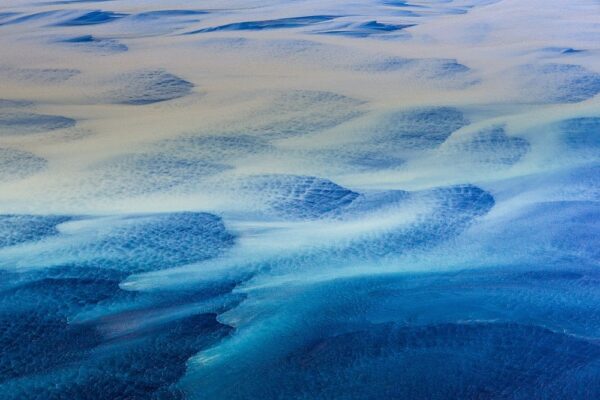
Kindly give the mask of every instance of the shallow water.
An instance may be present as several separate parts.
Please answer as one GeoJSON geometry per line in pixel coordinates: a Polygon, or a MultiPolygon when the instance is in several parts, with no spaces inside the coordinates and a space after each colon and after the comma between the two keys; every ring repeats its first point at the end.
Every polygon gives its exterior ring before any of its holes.
{"type": "Polygon", "coordinates": [[[443,0],[437,1],[274,1],[106,0],[36,1],[10,0],[0,8],[0,398],[15,399],[600,399],[600,127],[600,7],[596,1],[443,0]]]}

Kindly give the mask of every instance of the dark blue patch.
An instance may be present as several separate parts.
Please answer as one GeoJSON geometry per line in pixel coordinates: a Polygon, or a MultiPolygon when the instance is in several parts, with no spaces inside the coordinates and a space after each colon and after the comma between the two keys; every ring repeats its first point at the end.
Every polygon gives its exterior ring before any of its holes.
{"type": "Polygon", "coordinates": [[[600,74],[595,72],[590,71],[579,65],[569,64],[545,64],[541,65],[531,65],[525,66],[519,69],[519,74],[524,74],[524,82],[522,87],[529,92],[533,92],[536,101],[570,103],[583,101],[593,97],[600,92],[600,74]]]}
{"type": "Polygon", "coordinates": [[[16,12],[0,12],[0,25],[2,21],[7,19],[13,17],[20,14],[16,12]]]}
{"type": "MultiPolygon", "coordinates": [[[[390,191],[360,194],[342,187],[326,179],[304,176],[282,175],[263,175],[247,179],[241,187],[245,190],[250,190],[261,197],[275,215],[288,219],[300,219],[307,220],[321,218],[349,220],[407,202],[414,205],[424,203],[429,205],[430,210],[422,215],[416,223],[392,228],[350,241],[343,249],[335,248],[329,250],[335,252],[346,252],[348,258],[368,258],[385,256],[391,254],[402,254],[409,250],[430,248],[461,233],[478,217],[485,215],[496,204],[493,195],[473,185],[460,185],[418,192],[390,191]]],[[[307,254],[306,259],[323,257],[327,259],[327,250],[313,254],[307,254]]]]}
{"type": "Polygon", "coordinates": [[[396,32],[416,25],[414,24],[385,24],[374,21],[367,22],[342,28],[322,31],[316,33],[331,35],[355,37],[368,37],[373,35],[377,35],[396,32]]]}
{"type": "Polygon", "coordinates": [[[406,162],[404,159],[397,157],[393,155],[385,154],[375,151],[372,152],[369,151],[360,153],[351,154],[344,160],[347,164],[354,168],[377,171],[378,170],[398,167],[402,165],[406,162]]]}
{"type": "Polygon", "coordinates": [[[56,226],[70,220],[72,217],[64,216],[48,216],[26,215],[0,215],[0,248],[38,240],[58,234],[56,226]]]}
{"type": "MultiPolygon", "coordinates": [[[[541,227],[538,236],[540,241],[546,245],[546,251],[552,250],[557,251],[564,257],[573,257],[592,260],[600,258],[600,203],[596,201],[550,201],[536,204],[528,208],[523,215],[513,218],[511,225],[505,228],[508,234],[516,227],[526,232],[529,227],[541,227]]],[[[596,173],[595,180],[599,176],[596,171],[579,171],[581,178],[585,178],[584,172],[596,173]]]]}
{"type": "Polygon", "coordinates": [[[143,70],[125,74],[117,77],[122,86],[110,95],[113,102],[132,105],[145,105],[175,99],[190,94],[194,86],[193,84],[177,76],[162,70],[143,70]]]}
{"type": "Polygon", "coordinates": [[[234,236],[226,230],[221,218],[207,213],[180,212],[174,213],[142,215],[123,218],[104,228],[100,220],[96,240],[83,246],[86,259],[97,265],[109,266],[113,269],[127,271],[131,273],[161,269],[192,263],[215,257],[232,246],[234,242],[234,236]]]}
{"type": "Polygon", "coordinates": [[[184,393],[174,385],[185,372],[188,359],[202,349],[215,343],[228,335],[232,329],[217,322],[215,314],[198,314],[142,334],[133,341],[102,347],[85,372],[82,385],[67,384],[57,390],[75,398],[115,399],[120,397],[127,398],[144,398],[184,399],[184,393]]]}
{"type": "Polygon", "coordinates": [[[59,129],[71,128],[77,122],[73,119],[61,116],[18,112],[12,113],[0,113],[0,135],[15,135],[41,133],[59,129]]]}
{"type": "Polygon", "coordinates": [[[55,24],[55,26],[81,26],[102,24],[112,22],[127,15],[127,14],[108,11],[96,10],[84,14],[77,17],[66,20],[55,24]]]}
{"type": "Polygon", "coordinates": [[[418,5],[414,5],[406,1],[398,0],[385,0],[381,2],[383,3],[381,4],[397,7],[419,7],[418,5]]]}
{"type": "Polygon", "coordinates": [[[25,151],[9,148],[0,148],[0,181],[5,181],[9,180],[20,179],[36,173],[44,169],[47,164],[47,160],[32,153],[25,151]]]}
{"type": "MultiPolygon", "coordinates": [[[[136,317],[136,313],[126,313],[84,323],[69,323],[64,315],[70,315],[87,304],[95,304],[109,298],[119,292],[118,281],[90,278],[89,270],[69,269],[71,275],[81,273],[89,278],[46,278],[0,293],[0,342],[4,350],[0,356],[0,382],[19,377],[34,379],[31,385],[18,385],[11,390],[2,389],[9,398],[27,398],[34,396],[83,399],[92,398],[111,399],[126,395],[136,398],[156,398],[156,393],[172,396],[182,394],[173,385],[185,372],[187,360],[198,351],[229,334],[230,328],[217,322],[214,314],[198,314],[143,325],[123,335],[115,336],[106,331],[106,324],[129,325],[136,317]],[[61,379],[57,380],[53,371],[60,371],[61,379]],[[29,303],[36,308],[28,309],[29,303]]],[[[180,301],[194,301],[183,296],[180,301]]]]}
{"type": "Polygon", "coordinates": [[[529,271],[522,274],[521,277],[538,281],[561,281],[578,280],[583,278],[584,276],[581,272],[564,270],[553,271],[543,270],[537,271],[529,271]]]}
{"type": "Polygon", "coordinates": [[[39,273],[31,273],[29,277],[19,277],[27,281],[15,285],[0,292],[0,310],[16,315],[24,315],[38,312],[56,319],[67,319],[85,308],[116,297],[121,290],[119,286],[119,280],[112,277],[106,277],[91,276],[90,272],[94,272],[98,269],[92,268],[81,269],[75,266],[71,266],[74,270],[70,274],[77,277],[53,277],[54,270],[47,274],[39,273]]]}
{"type": "Polygon", "coordinates": [[[577,118],[564,121],[560,124],[560,128],[564,133],[564,139],[568,146],[577,151],[600,151],[600,117],[588,117],[586,118],[577,118]]]}
{"type": "MultiPolygon", "coordinates": [[[[0,344],[4,347],[0,357],[0,382],[9,383],[1,389],[7,398],[29,398],[35,396],[47,398],[73,398],[77,399],[100,398],[112,399],[127,394],[139,398],[156,398],[157,392],[166,395],[181,394],[173,385],[185,371],[187,361],[193,354],[227,335],[232,329],[217,322],[214,314],[186,314],[152,321],[154,312],[168,313],[175,306],[184,306],[229,293],[236,283],[226,282],[205,288],[196,287],[194,292],[181,291],[145,295],[121,291],[118,284],[127,274],[102,267],[69,265],[62,267],[24,272],[8,278],[18,283],[0,291],[0,344]],[[73,316],[91,306],[106,307],[115,302],[122,302],[129,305],[124,311],[113,313],[107,308],[108,315],[81,323],[73,322],[73,316]],[[30,383],[11,386],[9,379],[21,378],[30,383]],[[140,308],[135,301],[143,297],[146,308],[140,308]]],[[[171,245],[168,241],[169,232],[164,232],[165,246],[171,245]]]]}
{"type": "Polygon", "coordinates": [[[202,349],[214,344],[229,334],[232,329],[217,322],[215,314],[199,314],[141,333],[137,337],[100,347],[90,355],[88,360],[62,372],[63,380],[52,380],[52,376],[39,378],[38,382],[27,387],[19,387],[7,394],[13,399],[34,397],[53,398],[88,399],[92,398],[111,400],[119,398],[128,399],[185,399],[183,391],[177,387],[176,382],[185,373],[187,360],[202,349]]]}
{"type": "Polygon", "coordinates": [[[287,28],[297,28],[328,21],[338,18],[337,16],[321,15],[316,15],[314,16],[310,16],[286,18],[272,20],[254,21],[243,22],[228,24],[220,26],[202,29],[186,33],[187,34],[192,34],[225,31],[254,30],[284,29],[287,28]]]}
{"type": "Polygon", "coordinates": [[[461,74],[465,73],[470,71],[470,68],[464,65],[459,63],[455,60],[449,60],[440,59],[437,67],[441,75],[445,76],[449,76],[461,74]]]}
{"type": "Polygon", "coordinates": [[[491,194],[476,186],[472,185],[457,185],[453,186],[438,188],[416,193],[428,196],[432,195],[439,201],[440,213],[444,214],[449,213],[448,217],[452,217],[451,213],[463,213],[470,218],[473,216],[481,216],[485,214],[494,206],[495,202],[491,194]]]}
{"type": "Polygon", "coordinates": [[[405,111],[400,111],[388,114],[377,125],[374,129],[374,142],[389,145],[388,150],[396,148],[401,151],[412,150],[425,150],[435,148],[441,144],[455,131],[467,125],[469,122],[459,110],[449,107],[432,107],[430,108],[421,108],[405,111]]]}
{"type": "Polygon", "coordinates": [[[574,54],[576,53],[585,52],[585,50],[569,48],[567,48],[561,51],[562,54],[574,54]]]}
{"type": "Polygon", "coordinates": [[[492,127],[479,132],[468,142],[457,145],[458,149],[473,161],[483,163],[512,165],[519,161],[530,149],[530,145],[528,141],[522,138],[513,136],[508,136],[502,126],[492,127]]]}
{"type": "Polygon", "coordinates": [[[8,246],[35,241],[51,236],[55,237],[55,246],[60,246],[61,242],[78,255],[75,263],[131,273],[161,269],[197,262],[217,256],[231,247],[234,242],[234,237],[225,227],[220,217],[208,213],[179,212],[181,213],[148,214],[106,219],[100,218],[85,218],[73,223],[84,225],[78,235],[79,242],[73,243],[69,233],[61,235],[56,231],[56,225],[69,221],[73,217],[55,216],[6,215],[0,218],[0,230],[3,240],[0,245],[8,246]]]}
{"type": "MultiPolygon", "coordinates": [[[[390,227],[380,232],[376,232],[351,240],[340,248],[332,248],[332,253],[342,252],[347,258],[370,259],[401,254],[411,251],[429,249],[457,236],[473,223],[474,219],[488,213],[495,204],[494,198],[487,192],[475,186],[469,185],[458,185],[449,187],[417,192],[410,192],[398,190],[364,193],[355,197],[352,202],[329,212],[326,216],[334,219],[351,220],[394,207],[413,206],[421,204],[429,204],[430,210],[421,214],[418,221],[410,224],[390,227]]],[[[326,254],[322,259],[328,259],[326,254]]]]}
{"type": "Polygon", "coordinates": [[[139,19],[155,20],[157,19],[173,17],[187,17],[203,15],[210,13],[206,11],[196,10],[157,10],[155,11],[151,11],[139,13],[131,16],[132,18],[139,19]]]}
{"type": "Polygon", "coordinates": [[[87,49],[94,51],[119,52],[123,52],[128,50],[127,46],[113,39],[109,39],[99,38],[92,35],[85,35],[65,39],[58,41],[61,43],[66,43],[76,45],[80,45],[87,49]]]}
{"type": "Polygon", "coordinates": [[[69,39],[65,39],[60,42],[71,43],[89,43],[93,42],[98,39],[95,38],[91,35],[85,35],[81,36],[75,37],[69,39]]]}
{"type": "Polygon", "coordinates": [[[565,54],[563,55],[575,54],[583,52],[586,52],[586,50],[567,47],[548,47],[541,49],[544,51],[554,53],[565,54]]]}
{"type": "Polygon", "coordinates": [[[450,239],[458,235],[471,225],[474,219],[488,213],[496,203],[491,194],[473,185],[458,185],[449,187],[411,193],[410,200],[418,202],[434,202],[432,211],[422,217],[420,221],[414,225],[390,231],[370,240],[357,242],[354,248],[362,247],[365,254],[375,255],[400,254],[412,249],[431,248],[446,240],[450,239]]]}
{"type": "Polygon", "coordinates": [[[30,374],[45,372],[53,368],[80,360],[88,350],[100,342],[99,336],[91,326],[69,325],[67,319],[32,311],[16,314],[0,312],[0,345],[3,349],[0,358],[0,382],[30,374]]]}
{"type": "Polygon", "coordinates": [[[324,333],[321,337],[284,356],[239,372],[234,388],[219,384],[218,393],[211,387],[199,388],[207,399],[220,398],[237,399],[258,398],[262,399],[295,398],[327,399],[332,398],[365,399],[430,399],[537,398],[540,388],[545,388],[566,373],[585,367],[600,360],[600,347],[585,340],[532,325],[480,322],[435,324],[423,326],[407,326],[401,323],[374,324],[365,322],[360,329],[335,335],[324,333]]]}
{"type": "MultiPolygon", "coordinates": [[[[291,356],[286,366],[300,373],[296,377],[307,383],[308,393],[314,393],[314,398],[328,398],[327,393],[346,394],[354,399],[360,394],[367,396],[374,390],[389,398],[478,398],[491,397],[499,393],[521,393],[521,397],[536,393],[536,388],[544,382],[550,383],[565,372],[584,366],[600,357],[600,348],[586,341],[537,327],[512,324],[490,323],[469,323],[435,325],[420,327],[408,327],[392,324],[368,326],[365,330],[341,335],[316,342],[291,356]],[[363,380],[369,382],[367,386],[359,384],[363,380]],[[315,391],[319,386],[325,391],[315,391]],[[438,362],[441,356],[445,362],[438,362]]],[[[274,377],[273,382],[286,382],[286,372],[278,379],[274,377]]]]}
{"type": "Polygon", "coordinates": [[[369,214],[385,208],[391,205],[400,205],[410,200],[411,198],[411,193],[403,190],[390,190],[388,191],[379,191],[363,193],[356,197],[353,202],[344,208],[336,211],[335,216],[345,218],[354,218],[358,216],[369,214]]]}
{"type": "MultiPolygon", "coordinates": [[[[74,244],[67,239],[67,245],[82,256],[73,264],[56,267],[3,273],[0,291],[0,378],[3,396],[11,399],[34,398],[112,399],[122,397],[143,399],[178,398],[183,394],[175,384],[185,371],[188,359],[202,349],[215,343],[230,333],[231,328],[216,322],[216,314],[194,313],[193,304],[230,293],[237,283],[225,280],[208,285],[197,285],[193,289],[148,294],[123,291],[118,285],[129,273],[165,268],[214,257],[233,244],[233,236],[226,231],[220,218],[209,214],[181,212],[83,221],[85,229],[79,235],[80,243],[74,244]],[[77,315],[95,308],[101,316],[81,322],[74,321],[77,315]],[[184,310],[192,305],[188,313],[171,315],[174,306],[184,310]],[[169,317],[156,320],[155,315],[169,317]]],[[[62,236],[54,228],[69,217],[11,216],[0,218],[0,238],[8,240],[7,245],[29,242],[55,235],[58,245],[62,236]]],[[[217,311],[223,311],[228,303],[223,300],[217,311]]]]}
{"type": "Polygon", "coordinates": [[[459,63],[453,59],[414,59],[395,57],[391,57],[375,61],[359,66],[358,69],[370,72],[395,72],[400,71],[417,74],[418,79],[427,79],[431,80],[444,79],[453,79],[463,76],[472,70],[468,67],[459,63]]]}
{"type": "Polygon", "coordinates": [[[348,205],[359,195],[328,180],[309,176],[281,175],[264,175],[250,178],[244,184],[246,188],[266,196],[266,200],[272,208],[278,215],[290,218],[310,219],[322,217],[338,209],[348,205]]]}
{"type": "Polygon", "coordinates": [[[0,99],[0,109],[5,108],[20,108],[32,105],[32,103],[28,101],[20,100],[19,100],[0,99]]]}
{"type": "Polygon", "coordinates": [[[480,81],[473,74],[472,70],[467,66],[460,63],[453,59],[439,59],[435,58],[423,59],[413,59],[397,57],[385,57],[354,66],[353,69],[360,71],[365,71],[371,73],[397,73],[402,75],[404,79],[411,79],[422,82],[426,85],[444,85],[452,87],[464,87],[476,84],[480,81]]]}

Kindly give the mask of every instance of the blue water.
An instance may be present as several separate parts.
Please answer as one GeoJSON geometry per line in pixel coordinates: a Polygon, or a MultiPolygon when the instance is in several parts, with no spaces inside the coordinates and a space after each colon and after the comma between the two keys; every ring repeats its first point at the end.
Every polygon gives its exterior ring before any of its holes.
{"type": "Polygon", "coordinates": [[[415,25],[408,24],[402,25],[386,24],[374,21],[367,22],[355,25],[344,25],[328,30],[320,32],[321,34],[336,35],[364,38],[373,35],[378,35],[398,31],[415,25]]]}
{"type": "Polygon", "coordinates": [[[127,46],[113,39],[98,38],[92,35],[83,35],[59,40],[58,43],[64,43],[83,48],[90,51],[111,53],[116,52],[123,52],[128,50],[127,46]]]}
{"type": "Polygon", "coordinates": [[[68,19],[57,24],[59,26],[78,26],[89,25],[102,24],[110,22],[123,17],[125,14],[99,10],[86,13],[80,16],[74,18],[68,19]]]}
{"type": "Polygon", "coordinates": [[[186,33],[189,34],[205,33],[222,31],[253,30],[266,30],[273,29],[296,28],[333,20],[337,16],[318,15],[313,16],[307,16],[259,21],[247,21],[202,29],[186,33]]]}
{"type": "Polygon", "coordinates": [[[61,116],[48,115],[29,113],[11,112],[8,112],[0,114],[0,134],[4,135],[23,134],[38,133],[45,132],[57,129],[64,129],[75,125],[76,121],[70,118],[61,116]]]}
{"type": "Polygon", "coordinates": [[[190,92],[194,85],[191,83],[177,76],[161,70],[141,70],[127,73],[117,77],[119,88],[110,94],[111,101],[122,104],[141,105],[154,103],[173,99],[184,96],[190,92]]]}
{"type": "Polygon", "coordinates": [[[327,399],[600,399],[600,111],[599,27],[592,17],[599,7],[594,1],[414,0],[216,2],[111,0],[15,1],[0,12],[0,141],[0,399],[14,400],[327,399]]]}

